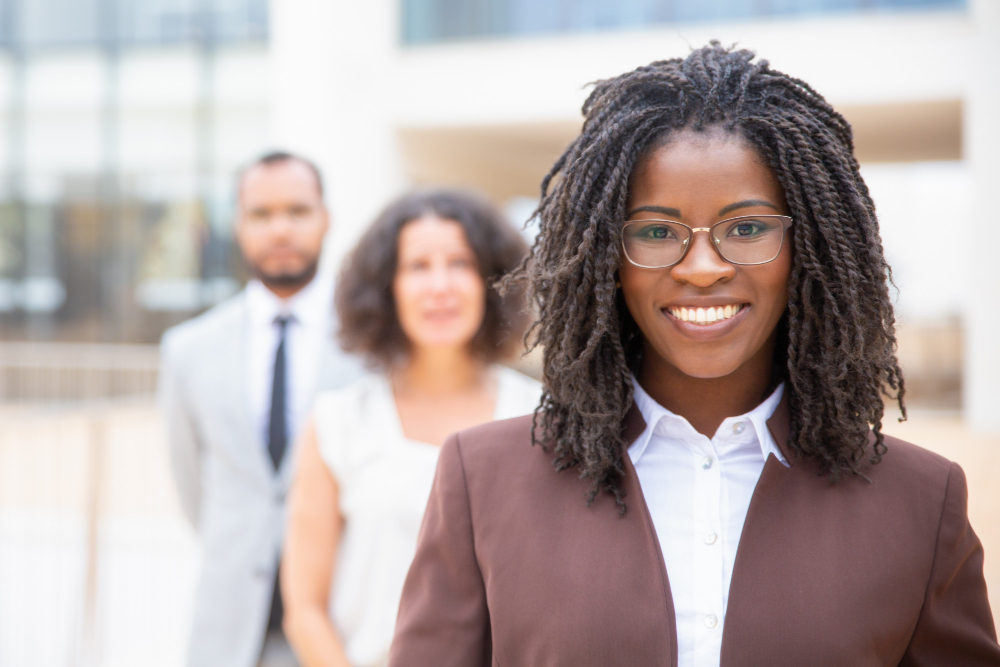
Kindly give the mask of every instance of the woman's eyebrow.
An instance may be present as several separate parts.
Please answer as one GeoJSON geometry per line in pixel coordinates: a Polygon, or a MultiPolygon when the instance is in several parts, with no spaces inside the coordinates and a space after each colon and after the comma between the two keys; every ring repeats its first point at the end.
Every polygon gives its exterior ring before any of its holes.
{"type": "Polygon", "coordinates": [[[768,201],[756,199],[749,200],[744,200],[729,205],[721,209],[718,214],[721,216],[738,209],[747,207],[760,206],[766,206],[780,212],[780,208],[768,201]]]}
{"type": "Polygon", "coordinates": [[[679,218],[682,217],[681,213],[678,209],[656,206],[643,206],[632,210],[628,213],[628,217],[630,217],[636,213],[641,212],[649,212],[658,213],[679,218]]]}

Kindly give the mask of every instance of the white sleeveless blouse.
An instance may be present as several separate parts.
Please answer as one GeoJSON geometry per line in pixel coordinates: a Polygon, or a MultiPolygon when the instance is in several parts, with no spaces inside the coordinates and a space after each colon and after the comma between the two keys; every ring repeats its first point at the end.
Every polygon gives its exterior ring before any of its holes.
{"type": "MultiPolygon", "coordinates": [[[[313,407],[320,454],[338,483],[340,511],[345,520],[333,576],[329,613],[353,667],[381,667],[386,664],[404,581],[415,551],[419,528],[430,493],[440,446],[405,439],[388,379],[371,375],[342,390],[319,394],[313,407]]],[[[494,419],[504,419],[532,413],[540,400],[541,386],[535,381],[506,367],[495,366],[499,384],[494,419]]]]}

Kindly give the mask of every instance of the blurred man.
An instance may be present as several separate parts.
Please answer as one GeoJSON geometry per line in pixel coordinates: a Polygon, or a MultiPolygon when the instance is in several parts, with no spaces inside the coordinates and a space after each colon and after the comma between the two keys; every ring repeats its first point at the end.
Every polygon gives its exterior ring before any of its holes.
{"type": "Polygon", "coordinates": [[[243,292],[194,319],[167,331],[162,343],[161,400],[167,423],[172,465],[183,508],[202,538],[204,559],[196,595],[188,667],[284,667],[296,663],[281,630],[282,608],[277,576],[284,524],[285,496],[292,474],[294,437],[317,390],[338,388],[359,376],[359,366],[333,346],[332,280],[315,276],[322,245],[329,223],[319,171],[309,161],[286,153],[272,153],[252,164],[240,175],[236,240],[255,277],[243,292]]]}

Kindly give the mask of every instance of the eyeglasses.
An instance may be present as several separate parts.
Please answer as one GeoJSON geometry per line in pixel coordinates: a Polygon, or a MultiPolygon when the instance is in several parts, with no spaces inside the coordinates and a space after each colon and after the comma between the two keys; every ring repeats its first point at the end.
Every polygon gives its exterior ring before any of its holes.
{"type": "Polygon", "coordinates": [[[725,261],[739,265],[757,265],[773,261],[781,251],[786,230],[792,225],[792,217],[780,215],[756,215],[735,217],[720,221],[709,227],[693,228],[685,224],[669,220],[653,219],[632,220],[625,223],[622,230],[623,249],[627,260],[637,267],[655,269],[670,267],[682,261],[691,245],[691,240],[695,232],[708,232],[716,250],[725,261]]]}

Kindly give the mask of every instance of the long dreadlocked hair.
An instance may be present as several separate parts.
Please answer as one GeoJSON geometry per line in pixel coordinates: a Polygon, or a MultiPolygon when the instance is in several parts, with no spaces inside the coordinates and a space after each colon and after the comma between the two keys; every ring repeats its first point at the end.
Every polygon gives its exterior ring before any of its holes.
{"type": "Polygon", "coordinates": [[[790,411],[790,447],[796,456],[816,458],[822,471],[835,481],[846,473],[858,474],[865,459],[877,464],[886,449],[881,431],[884,391],[894,395],[905,418],[903,377],[895,355],[894,317],[888,286],[892,274],[883,254],[873,202],[860,175],[849,123],[806,83],[770,68],[750,51],[725,48],[715,41],[683,58],[657,62],[609,80],[599,81],[583,107],[584,123],[581,135],[568,147],[541,183],[540,233],[529,255],[507,282],[525,282],[540,314],[528,334],[543,350],[544,395],[534,420],[532,441],[554,454],[557,471],[576,467],[581,477],[591,481],[588,503],[602,490],[612,493],[622,514],[625,510],[622,487],[624,445],[621,423],[633,400],[630,373],[638,367],[642,337],[615,284],[621,258],[620,229],[626,213],[629,179],[639,161],[679,130],[720,129],[744,138],[772,170],[783,188],[795,224],[787,309],[779,324],[772,385],[785,379],[790,411]]]}

